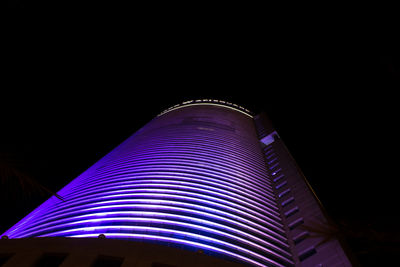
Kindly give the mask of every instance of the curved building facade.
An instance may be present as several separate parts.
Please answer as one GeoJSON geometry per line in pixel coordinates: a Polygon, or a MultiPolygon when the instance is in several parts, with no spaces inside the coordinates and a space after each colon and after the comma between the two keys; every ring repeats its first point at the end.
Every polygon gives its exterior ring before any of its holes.
{"type": "MultiPolygon", "coordinates": [[[[276,133],[249,111],[234,104],[212,100],[184,102],[163,112],[58,192],[62,199],[53,196],[19,222],[5,233],[10,239],[30,237],[59,237],[86,238],[104,236],[108,239],[123,239],[142,242],[149,242],[196,251],[240,263],[258,266],[295,266],[302,261],[301,255],[296,251],[289,220],[284,210],[283,199],[279,194],[288,189],[288,183],[280,185],[285,179],[278,159],[270,158],[272,145],[277,137],[276,133]]],[[[294,197],[285,192],[285,200],[294,197]]],[[[316,251],[308,253],[313,255],[316,251]]]]}

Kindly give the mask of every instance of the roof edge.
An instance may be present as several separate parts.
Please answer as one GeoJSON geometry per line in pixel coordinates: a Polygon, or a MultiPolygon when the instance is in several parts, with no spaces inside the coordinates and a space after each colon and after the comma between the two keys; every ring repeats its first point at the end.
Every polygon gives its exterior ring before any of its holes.
{"type": "Polygon", "coordinates": [[[180,104],[175,105],[167,109],[166,109],[156,116],[159,117],[171,111],[190,106],[204,105],[208,105],[219,106],[231,109],[239,112],[251,118],[255,117],[254,116],[253,112],[243,107],[233,103],[225,101],[213,99],[199,99],[197,100],[193,100],[185,101],[180,104]]]}

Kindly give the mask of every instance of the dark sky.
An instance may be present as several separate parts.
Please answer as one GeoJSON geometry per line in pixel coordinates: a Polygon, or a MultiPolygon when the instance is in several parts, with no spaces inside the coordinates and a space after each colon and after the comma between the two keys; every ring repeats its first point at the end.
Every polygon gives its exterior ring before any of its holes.
{"type": "MultiPolygon", "coordinates": [[[[57,40],[40,49],[19,45],[9,53],[0,95],[1,107],[0,154],[3,164],[18,170],[56,192],[141,127],[164,109],[186,100],[201,98],[214,98],[234,102],[256,112],[265,111],[268,115],[329,213],[335,220],[379,231],[394,229],[393,218],[400,218],[396,212],[396,176],[387,170],[397,162],[385,152],[394,150],[393,135],[388,127],[399,120],[393,120],[397,111],[395,89],[399,89],[399,57],[381,56],[361,51],[334,50],[334,46],[316,48],[266,47],[264,43],[218,43],[199,39],[161,47],[156,43],[145,43],[135,48],[123,38],[112,44],[95,42],[81,43],[77,41],[57,40]]],[[[4,232],[49,196],[28,193],[12,177],[1,185],[2,192],[0,232],[4,232]]]]}

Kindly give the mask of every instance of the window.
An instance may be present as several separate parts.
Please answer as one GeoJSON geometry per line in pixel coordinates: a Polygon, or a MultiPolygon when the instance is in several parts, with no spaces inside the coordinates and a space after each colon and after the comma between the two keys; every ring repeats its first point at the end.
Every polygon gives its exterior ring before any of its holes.
{"type": "Polygon", "coordinates": [[[155,262],[153,262],[151,266],[152,267],[176,267],[178,266],[167,264],[155,262]]]}
{"type": "Polygon", "coordinates": [[[280,198],[281,198],[287,194],[291,191],[290,188],[287,189],[281,192],[278,196],[280,198]]]}
{"type": "Polygon", "coordinates": [[[282,174],[280,175],[274,179],[272,180],[275,182],[276,182],[284,177],[286,177],[282,174]]]}
{"type": "Polygon", "coordinates": [[[281,203],[282,207],[284,207],[288,205],[289,204],[294,201],[294,197],[291,197],[287,199],[281,203]]]}
{"type": "Polygon", "coordinates": [[[92,265],[92,267],[119,267],[121,266],[123,262],[123,258],[119,257],[115,257],[102,255],[99,255],[92,265]]]}
{"type": "Polygon", "coordinates": [[[38,267],[58,267],[65,259],[68,255],[69,254],[63,253],[44,253],[33,266],[38,267]]]}
{"type": "Polygon", "coordinates": [[[277,171],[272,172],[273,177],[274,176],[279,173],[282,169],[283,168],[280,168],[276,170],[277,171]]]}
{"type": "Polygon", "coordinates": [[[300,261],[302,261],[311,256],[317,253],[316,252],[316,251],[314,247],[313,246],[305,250],[300,253],[299,252],[299,257],[300,261]]]}
{"type": "Polygon", "coordinates": [[[303,218],[300,218],[294,221],[288,225],[291,230],[304,223],[304,222],[303,218]]]}
{"type": "Polygon", "coordinates": [[[286,218],[294,214],[299,211],[299,209],[297,206],[295,207],[290,210],[286,212],[285,211],[285,216],[286,218]]]}
{"type": "Polygon", "coordinates": [[[276,157],[274,158],[268,162],[269,165],[275,162],[278,158],[276,157]]]}
{"type": "Polygon", "coordinates": [[[272,170],[278,166],[279,164],[279,162],[277,162],[268,168],[271,170],[272,170]]]}
{"type": "Polygon", "coordinates": [[[307,231],[304,231],[293,238],[294,243],[297,244],[299,243],[308,237],[311,234],[307,231]]]}
{"type": "Polygon", "coordinates": [[[277,189],[281,188],[282,187],[287,184],[287,181],[285,181],[275,187],[277,189]]]}

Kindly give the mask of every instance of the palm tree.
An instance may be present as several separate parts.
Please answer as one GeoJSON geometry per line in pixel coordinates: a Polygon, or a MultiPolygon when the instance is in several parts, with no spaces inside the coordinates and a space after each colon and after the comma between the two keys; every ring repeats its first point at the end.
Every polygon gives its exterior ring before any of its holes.
{"type": "Polygon", "coordinates": [[[12,198],[19,194],[17,192],[22,192],[25,196],[29,197],[35,194],[44,195],[53,195],[62,201],[65,201],[61,196],[51,190],[47,187],[40,183],[30,175],[18,168],[16,163],[12,161],[4,154],[0,154],[0,186],[1,184],[0,194],[4,196],[4,195],[12,198]]]}

